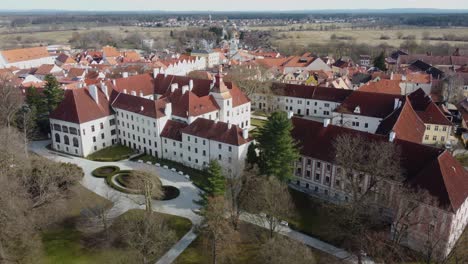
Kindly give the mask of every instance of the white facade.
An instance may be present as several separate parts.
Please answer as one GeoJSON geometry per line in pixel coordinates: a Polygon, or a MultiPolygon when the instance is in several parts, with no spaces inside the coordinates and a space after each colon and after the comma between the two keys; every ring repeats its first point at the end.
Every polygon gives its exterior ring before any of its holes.
{"type": "Polygon", "coordinates": [[[27,69],[35,67],[38,67],[44,64],[54,64],[55,62],[55,56],[46,57],[32,60],[21,61],[17,62],[10,63],[0,54],[0,68],[6,68],[15,67],[21,69],[27,69]]]}
{"type": "Polygon", "coordinates": [[[381,118],[366,116],[361,115],[357,114],[346,114],[335,112],[333,112],[332,123],[334,125],[345,127],[357,130],[374,134],[377,130],[382,120],[381,118]]]}
{"type": "Polygon", "coordinates": [[[189,73],[193,71],[200,70],[205,70],[207,65],[206,58],[202,57],[198,58],[194,59],[196,60],[184,60],[186,59],[173,63],[169,64],[166,69],[161,69],[159,73],[173,75],[181,76],[185,76],[189,73]]]}
{"type": "Polygon", "coordinates": [[[86,157],[90,154],[99,150],[113,145],[117,143],[117,134],[115,122],[115,117],[113,115],[86,122],[87,123],[78,124],[55,119],[50,119],[51,129],[52,147],[56,150],[78,156],[86,157]]]}

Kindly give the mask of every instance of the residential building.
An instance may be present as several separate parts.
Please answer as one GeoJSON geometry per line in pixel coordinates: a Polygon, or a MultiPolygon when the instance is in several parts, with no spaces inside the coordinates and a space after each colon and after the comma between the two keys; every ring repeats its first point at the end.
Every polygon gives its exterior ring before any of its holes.
{"type": "Polygon", "coordinates": [[[15,67],[21,69],[26,69],[40,66],[44,64],[54,64],[55,60],[55,56],[49,54],[46,47],[34,47],[32,48],[26,48],[20,49],[6,50],[0,51],[0,68],[6,68],[15,67]]]}
{"type": "Polygon", "coordinates": [[[190,55],[199,58],[205,58],[206,62],[206,66],[207,68],[211,68],[220,64],[220,53],[215,51],[199,50],[192,50],[190,55]]]}

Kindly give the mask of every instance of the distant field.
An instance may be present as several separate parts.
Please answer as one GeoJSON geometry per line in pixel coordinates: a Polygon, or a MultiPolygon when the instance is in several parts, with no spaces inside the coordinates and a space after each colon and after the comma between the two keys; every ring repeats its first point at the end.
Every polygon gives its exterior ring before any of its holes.
{"type": "Polygon", "coordinates": [[[0,28],[0,48],[4,48],[39,45],[62,44],[67,44],[69,40],[74,32],[84,33],[86,32],[103,30],[118,35],[123,36],[130,33],[140,33],[156,40],[160,38],[169,38],[171,30],[176,31],[186,29],[184,28],[151,28],[135,27],[113,26],[106,27],[95,27],[81,28],[77,30],[68,29],[64,30],[51,28],[49,32],[47,27],[42,29],[42,32],[34,32],[35,29],[30,29],[28,33],[28,28],[23,28],[21,33],[14,33],[4,28],[0,28]]]}
{"type": "Polygon", "coordinates": [[[413,36],[416,42],[422,42],[430,44],[437,44],[446,43],[455,46],[468,46],[468,28],[432,28],[424,27],[406,28],[384,29],[380,30],[355,28],[351,28],[349,24],[297,24],[295,25],[263,27],[252,27],[251,30],[269,30],[273,31],[273,36],[272,41],[275,46],[289,45],[292,42],[299,45],[318,44],[323,44],[327,43],[331,40],[331,36],[334,34],[339,38],[343,38],[343,41],[355,41],[359,43],[371,44],[376,46],[383,43],[397,47],[409,36],[413,36]],[[463,37],[465,41],[431,40],[425,40],[424,36],[431,38],[441,38],[445,35],[452,35],[458,37],[463,37]],[[320,27],[325,28],[330,26],[339,28],[325,31],[319,31],[320,27]],[[383,36],[389,39],[380,39],[383,36]]]}

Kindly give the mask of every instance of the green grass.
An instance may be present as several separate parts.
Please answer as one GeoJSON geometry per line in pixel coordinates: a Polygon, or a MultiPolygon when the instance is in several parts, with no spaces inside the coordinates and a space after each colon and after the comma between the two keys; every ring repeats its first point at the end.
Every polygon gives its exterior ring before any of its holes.
{"type": "Polygon", "coordinates": [[[468,154],[461,154],[463,155],[458,155],[454,157],[464,166],[468,166],[468,154]]]}
{"type": "MultiPolygon", "coordinates": [[[[240,228],[239,240],[235,245],[235,255],[232,263],[247,264],[263,264],[257,257],[262,241],[266,240],[268,236],[268,230],[259,227],[251,224],[241,223],[240,228]]],[[[173,264],[200,264],[211,263],[211,257],[210,250],[207,250],[206,245],[207,242],[203,236],[199,236],[176,260],[173,264]]],[[[320,251],[312,250],[317,263],[330,263],[328,264],[336,263],[337,259],[320,251]]]]}
{"type": "Polygon", "coordinates": [[[115,145],[103,149],[96,152],[88,156],[87,159],[89,159],[95,161],[117,161],[129,158],[131,155],[135,153],[136,152],[132,149],[125,146],[119,145],[115,145]]]}
{"type": "Polygon", "coordinates": [[[289,190],[295,207],[295,214],[292,218],[288,220],[290,227],[296,230],[334,244],[338,243],[330,230],[330,221],[332,221],[327,214],[328,209],[324,203],[315,199],[304,193],[290,188],[289,190]]]}
{"type": "Polygon", "coordinates": [[[178,171],[182,171],[185,174],[189,175],[192,182],[199,188],[205,191],[208,185],[207,173],[203,171],[191,168],[180,163],[173,161],[165,159],[161,159],[154,157],[150,155],[145,155],[136,157],[131,160],[135,161],[142,160],[144,163],[149,161],[154,164],[158,163],[162,166],[166,165],[170,168],[174,168],[178,171]]]}
{"type": "Polygon", "coordinates": [[[270,115],[265,112],[261,110],[257,110],[252,113],[252,114],[256,116],[258,116],[269,117],[270,115]]]}
{"type": "Polygon", "coordinates": [[[251,118],[251,125],[256,127],[255,130],[257,131],[265,125],[267,121],[265,120],[251,118]]]}

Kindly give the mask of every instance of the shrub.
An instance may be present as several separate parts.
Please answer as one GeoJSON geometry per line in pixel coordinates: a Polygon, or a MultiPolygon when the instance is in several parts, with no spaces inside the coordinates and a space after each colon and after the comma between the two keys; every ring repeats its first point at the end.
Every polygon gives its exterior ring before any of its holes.
{"type": "Polygon", "coordinates": [[[117,166],[102,166],[104,167],[100,167],[92,171],[92,175],[96,177],[103,178],[114,175],[120,171],[120,168],[117,166]]]}
{"type": "Polygon", "coordinates": [[[167,200],[171,200],[177,198],[180,194],[180,190],[177,188],[173,186],[162,186],[164,194],[164,196],[161,200],[165,201],[167,200]]]}

